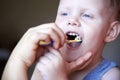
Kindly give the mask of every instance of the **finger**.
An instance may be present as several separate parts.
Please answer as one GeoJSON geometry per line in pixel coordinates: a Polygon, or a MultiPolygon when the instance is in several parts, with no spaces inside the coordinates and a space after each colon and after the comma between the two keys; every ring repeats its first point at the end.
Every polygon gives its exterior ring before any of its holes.
{"type": "Polygon", "coordinates": [[[42,80],[42,76],[40,72],[37,68],[35,68],[32,76],[31,75],[31,80],[42,80]]]}
{"type": "Polygon", "coordinates": [[[90,60],[91,62],[90,58],[91,60],[92,54],[93,53],[89,52],[87,54],[81,57],[75,61],[70,63],[67,64],[69,64],[68,67],[69,71],[73,72],[74,71],[79,68],[80,69],[84,68],[82,67],[85,66],[85,63],[90,60]]]}
{"type": "Polygon", "coordinates": [[[49,46],[46,47],[47,48],[46,53],[44,54],[45,57],[49,59],[54,61],[54,59],[58,58],[58,54],[59,54],[57,50],[49,46]],[[47,53],[47,54],[46,54],[47,53]]]}
{"type": "Polygon", "coordinates": [[[44,33],[38,32],[33,28],[29,29],[27,33],[24,35],[26,36],[24,41],[28,41],[29,43],[29,41],[33,43],[38,45],[38,44],[40,40],[45,40],[50,41],[50,36],[49,35],[44,33]],[[26,37],[27,37],[27,38],[26,39],[26,37]]]}
{"type": "Polygon", "coordinates": [[[61,41],[59,36],[55,30],[51,28],[52,29],[45,29],[38,31],[44,34],[49,35],[50,39],[54,42],[53,46],[55,47],[53,48],[57,48],[55,49],[59,48],[60,44],[61,46],[61,41]]]}
{"type": "Polygon", "coordinates": [[[49,29],[53,29],[59,37],[60,41],[61,41],[61,45],[63,45],[65,41],[65,36],[63,31],[54,23],[47,23],[49,24],[44,24],[40,26],[39,27],[37,30],[49,29]]]}
{"type": "Polygon", "coordinates": [[[55,55],[52,53],[47,54],[43,55],[46,57],[51,61],[54,59],[55,55]]]}
{"type": "Polygon", "coordinates": [[[84,64],[83,62],[83,65],[78,69],[81,70],[90,63],[93,59],[92,58],[88,59],[84,64]]]}
{"type": "Polygon", "coordinates": [[[63,62],[63,60],[62,56],[61,56],[59,51],[51,47],[48,47],[49,50],[51,54],[52,55],[48,54],[51,56],[48,56],[52,59],[50,60],[54,63],[53,64],[57,65],[56,64],[63,62]]]}
{"type": "MultiPolygon", "coordinates": [[[[46,56],[41,56],[43,57],[40,57],[39,62],[45,65],[49,65],[47,64],[51,62],[50,61],[46,56]]],[[[49,54],[49,53],[48,52],[48,54],[49,54]]]]}
{"type": "Polygon", "coordinates": [[[38,78],[40,78],[40,80],[46,80],[44,75],[46,75],[47,71],[48,73],[46,66],[42,65],[41,63],[37,63],[36,68],[39,72],[39,76],[37,79],[38,80],[38,78]]]}
{"type": "Polygon", "coordinates": [[[61,58],[61,54],[60,51],[55,49],[51,47],[48,47],[48,50],[56,56],[56,57],[61,58]]]}
{"type": "Polygon", "coordinates": [[[36,65],[36,67],[40,72],[44,72],[45,65],[41,64],[43,63],[38,62],[36,65]]]}
{"type": "Polygon", "coordinates": [[[59,35],[62,42],[61,46],[62,45],[65,43],[65,37],[66,39],[64,32],[60,29],[58,25],[54,24],[55,26],[56,27],[52,27],[55,29],[59,35]]]}

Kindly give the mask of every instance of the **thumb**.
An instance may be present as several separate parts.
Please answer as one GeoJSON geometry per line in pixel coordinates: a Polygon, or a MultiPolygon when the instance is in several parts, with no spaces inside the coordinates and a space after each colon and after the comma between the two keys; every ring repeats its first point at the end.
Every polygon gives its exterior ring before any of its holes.
{"type": "Polygon", "coordinates": [[[69,62],[67,66],[68,72],[69,73],[71,73],[77,70],[80,70],[84,68],[84,66],[86,66],[90,61],[91,63],[92,58],[91,60],[92,54],[92,52],[89,52],[84,55],[85,56],[80,57],[76,60],[70,63],[69,62]]]}

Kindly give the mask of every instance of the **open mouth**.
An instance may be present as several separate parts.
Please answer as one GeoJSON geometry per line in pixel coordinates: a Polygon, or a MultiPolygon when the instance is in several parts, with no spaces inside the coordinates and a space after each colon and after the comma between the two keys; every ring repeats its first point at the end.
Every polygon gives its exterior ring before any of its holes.
{"type": "Polygon", "coordinates": [[[82,42],[82,39],[80,35],[74,32],[69,32],[66,34],[67,38],[67,45],[71,48],[78,48],[82,42]]]}

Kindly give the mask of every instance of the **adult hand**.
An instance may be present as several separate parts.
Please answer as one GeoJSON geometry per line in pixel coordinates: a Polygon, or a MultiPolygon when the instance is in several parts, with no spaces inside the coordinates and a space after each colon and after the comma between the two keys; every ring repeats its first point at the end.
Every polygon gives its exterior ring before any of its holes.
{"type": "Polygon", "coordinates": [[[82,69],[89,64],[92,60],[91,56],[92,58],[92,52],[87,52],[89,53],[85,53],[87,54],[83,56],[78,58],[78,59],[74,61],[69,63],[67,61],[66,64],[67,68],[66,68],[68,72],[68,74],[69,74],[77,70],[81,70],[82,69]]]}

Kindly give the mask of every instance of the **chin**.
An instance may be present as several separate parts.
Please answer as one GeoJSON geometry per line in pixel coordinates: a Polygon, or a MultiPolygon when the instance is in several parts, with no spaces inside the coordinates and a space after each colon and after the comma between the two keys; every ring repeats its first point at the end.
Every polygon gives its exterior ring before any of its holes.
{"type": "Polygon", "coordinates": [[[76,55],[73,53],[70,53],[66,54],[62,54],[63,58],[68,62],[72,62],[76,60],[80,57],[80,55],[76,55]]]}
{"type": "Polygon", "coordinates": [[[79,53],[82,53],[79,51],[78,53],[78,50],[74,50],[70,49],[65,46],[60,49],[62,56],[67,62],[71,62],[76,60],[80,57],[83,55],[79,53]]]}

